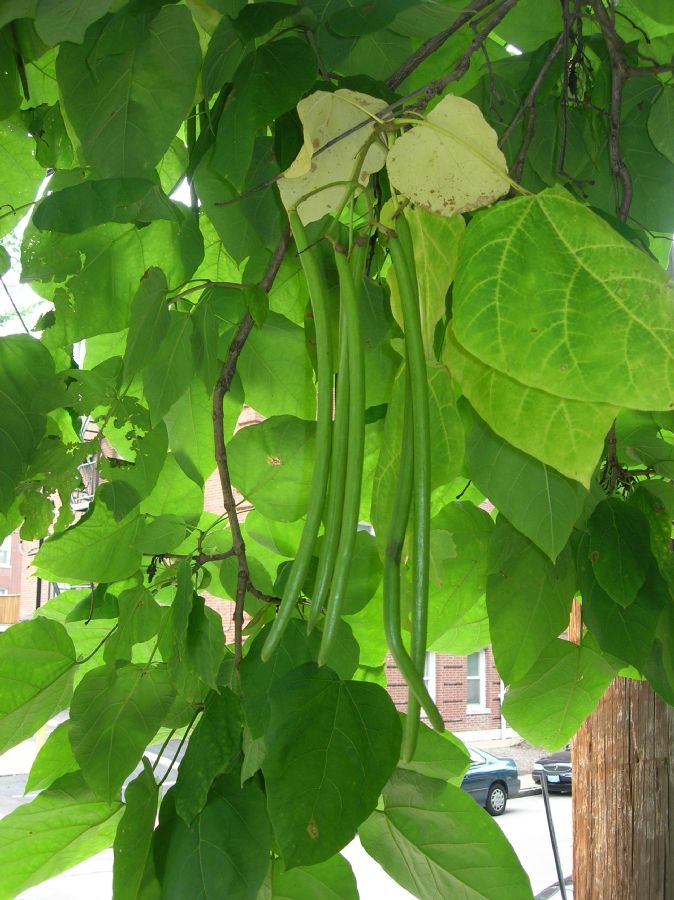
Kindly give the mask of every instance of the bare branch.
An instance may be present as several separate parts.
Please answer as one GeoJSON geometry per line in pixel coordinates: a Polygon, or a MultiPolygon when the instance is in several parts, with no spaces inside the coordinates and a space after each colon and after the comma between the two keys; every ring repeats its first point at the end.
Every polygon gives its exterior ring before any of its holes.
{"type": "Polygon", "coordinates": [[[613,22],[601,0],[593,0],[593,8],[599,25],[603,34],[611,66],[611,99],[609,115],[609,132],[608,137],[609,159],[614,182],[616,209],[616,214],[621,221],[626,221],[628,216],[633,194],[632,178],[621,156],[620,143],[621,111],[623,88],[628,72],[622,52],[623,43],[617,33],[613,22]]]}
{"type": "MultiPolygon", "coordinates": [[[[246,555],[245,544],[241,530],[228,466],[227,451],[224,435],[224,422],[223,403],[224,397],[230,388],[236,369],[238,359],[253,326],[253,318],[247,313],[240,325],[230,345],[227,357],[214,389],[212,410],[215,453],[224,506],[228,519],[232,536],[232,550],[238,562],[238,570],[234,617],[235,635],[235,668],[239,667],[242,655],[244,604],[246,592],[252,588],[246,555]]],[[[271,289],[290,241],[290,229],[286,228],[279,241],[264,275],[259,286],[266,292],[271,289]]]]}
{"type": "Polygon", "coordinates": [[[519,108],[501,137],[499,141],[499,147],[503,147],[526,111],[529,114],[534,110],[536,97],[549,70],[560,51],[564,41],[564,35],[560,34],[559,38],[541,67],[537,76],[523,103],[519,108]]]}
{"type": "Polygon", "coordinates": [[[467,23],[479,12],[492,4],[495,0],[474,0],[455,20],[447,29],[430,38],[415,51],[387,80],[388,87],[394,90],[424,61],[446,43],[448,39],[467,23]]]}

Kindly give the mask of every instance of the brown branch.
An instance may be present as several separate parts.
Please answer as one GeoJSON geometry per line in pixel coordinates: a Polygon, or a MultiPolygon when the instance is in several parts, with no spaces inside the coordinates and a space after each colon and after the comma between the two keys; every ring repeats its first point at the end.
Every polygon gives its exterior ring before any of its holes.
{"type": "Polygon", "coordinates": [[[439,94],[451,83],[460,79],[468,70],[473,55],[480,49],[492,30],[502,21],[520,0],[502,0],[494,14],[483,28],[477,31],[473,40],[461,56],[451,71],[446,75],[430,82],[424,87],[418,89],[402,100],[410,99],[418,95],[424,104],[439,94]]]}
{"type": "Polygon", "coordinates": [[[609,159],[614,182],[616,213],[619,219],[623,222],[627,220],[633,194],[633,189],[631,176],[621,156],[620,143],[621,113],[623,87],[629,72],[622,53],[623,43],[615,30],[615,26],[601,0],[593,0],[593,7],[597,21],[603,34],[611,66],[611,100],[610,104],[608,141],[609,159]]]}
{"type": "Polygon", "coordinates": [[[564,35],[561,33],[558,39],[542,66],[525,99],[524,103],[520,106],[515,115],[504,132],[499,141],[499,147],[503,147],[526,111],[529,115],[534,110],[536,97],[549,70],[560,51],[564,42],[564,35]]]}
{"type": "Polygon", "coordinates": [[[670,74],[674,73],[674,64],[654,64],[649,66],[633,67],[625,67],[624,69],[626,77],[651,76],[668,73],[670,74]]]}
{"type": "Polygon", "coordinates": [[[469,7],[461,13],[449,27],[426,41],[406,60],[399,67],[386,81],[388,87],[394,90],[423,62],[445,44],[448,39],[467,23],[479,12],[492,4],[495,0],[473,0],[469,7]]]}
{"type": "MultiPolygon", "coordinates": [[[[236,371],[238,359],[253,326],[253,318],[247,313],[240,325],[230,345],[227,357],[214,389],[212,410],[215,453],[224,506],[226,511],[232,535],[232,549],[238,564],[238,570],[234,617],[235,637],[235,647],[234,662],[238,670],[242,656],[245,593],[251,588],[250,577],[244,541],[240,525],[228,466],[227,451],[224,435],[224,419],[223,406],[224,396],[229,390],[236,371]]],[[[271,289],[290,241],[290,230],[286,227],[272,256],[266,271],[259,286],[266,292],[271,289]]]]}

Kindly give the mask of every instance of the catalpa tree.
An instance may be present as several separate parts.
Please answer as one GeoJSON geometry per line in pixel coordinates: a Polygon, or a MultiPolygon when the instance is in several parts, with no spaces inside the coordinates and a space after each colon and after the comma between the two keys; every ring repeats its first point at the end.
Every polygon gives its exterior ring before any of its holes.
{"type": "Polygon", "coordinates": [[[670,539],[674,505],[674,304],[665,268],[673,226],[674,7],[666,0],[522,0],[325,2],[11,0],[0,5],[1,221],[6,234],[27,216],[20,254],[21,279],[50,304],[33,331],[0,339],[3,454],[0,459],[1,531],[43,542],[34,560],[36,575],[69,588],[0,637],[0,752],[31,736],[58,711],[70,712],[40,750],[27,785],[39,795],[0,822],[0,897],[9,897],[113,844],[115,898],[354,898],[357,885],[341,850],[357,833],[366,851],[416,897],[531,898],[529,881],[498,827],[459,787],[468,756],[444,725],[422,679],[425,652],[470,653],[490,642],[507,692],[503,710],[511,726],[532,741],[557,749],[572,737],[615,676],[646,680],[668,704],[674,703],[674,574],[670,539]],[[164,795],[145,749],[178,738],[184,751],[175,786],[164,795]],[[383,663],[390,651],[409,688],[408,715],[398,715],[385,689],[383,663]],[[69,501],[91,459],[102,480],[90,509],[76,521],[69,501]],[[229,644],[205,594],[233,601],[235,633],[229,644]],[[203,483],[217,470],[224,514],[204,513],[203,483]],[[574,596],[583,599],[581,642],[562,641],[574,596]],[[261,422],[233,433],[244,403],[261,414],[261,422]],[[240,518],[239,494],[254,508],[240,518]]]}

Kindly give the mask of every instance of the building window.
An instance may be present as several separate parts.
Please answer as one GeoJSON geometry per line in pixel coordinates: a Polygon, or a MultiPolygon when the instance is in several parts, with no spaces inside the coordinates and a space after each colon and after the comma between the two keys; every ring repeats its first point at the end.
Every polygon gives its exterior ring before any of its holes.
{"type": "Polygon", "coordinates": [[[0,587],[0,596],[4,596],[8,594],[8,589],[5,587],[0,587]]]}
{"type": "Polygon", "coordinates": [[[467,712],[488,712],[486,702],[485,652],[482,650],[471,654],[467,658],[467,712]]]}
{"type": "Polygon", "coordinates": [[[0,545],[0,566],[5,567],[9,567],[11,564],[11,546],[12,536],[8,535],[2,542],[0,545]]]}
{"type": "Polygon", "coordinates": [[[432,700],[435,701],[436,689],[436,654],[431,652],[427,652],[425,657],[423,679],[424,684],[432,700]]]}

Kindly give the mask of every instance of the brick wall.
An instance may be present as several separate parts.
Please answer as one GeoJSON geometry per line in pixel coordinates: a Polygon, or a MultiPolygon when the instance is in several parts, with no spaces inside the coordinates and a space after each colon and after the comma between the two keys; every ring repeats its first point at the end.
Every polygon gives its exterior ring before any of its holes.
{"type": "MultiPolygon", "coordinates": [[[[485,706],[478,711],[470,708],[467,701],[467,657],[433,654],[431,658],[432,672],[429,688],[448,729],[454,732],[498,729],[501,723],[500,702],[500,679],[494,663],[491,648],[487,647],[484,651],[485,706]]],[[[386,658],[386,674],[388,691],[398,709],[405,712],[407,704],[407,688],[397,668],[390,657],[386,658]]]]}

